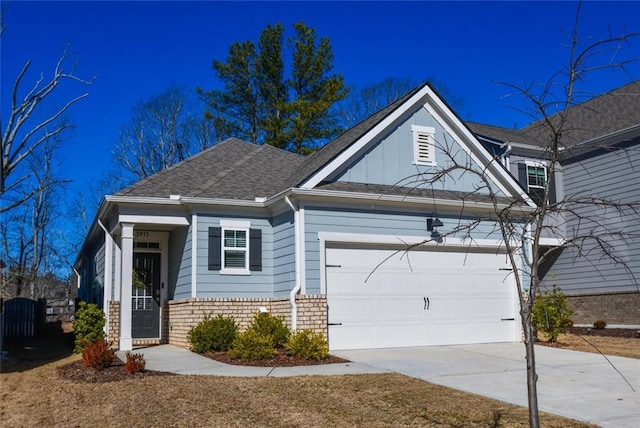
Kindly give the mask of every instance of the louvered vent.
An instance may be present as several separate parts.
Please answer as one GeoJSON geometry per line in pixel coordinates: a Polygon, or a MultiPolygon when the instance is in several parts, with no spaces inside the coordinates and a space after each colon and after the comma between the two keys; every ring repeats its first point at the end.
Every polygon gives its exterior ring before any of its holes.
{"type": "Polygon", "coordinates": [[[421,165],[435,165],[434,138],[435,128],[424,127],[415,125],[412,127],[414,142],[414,163],[421,165]]]}

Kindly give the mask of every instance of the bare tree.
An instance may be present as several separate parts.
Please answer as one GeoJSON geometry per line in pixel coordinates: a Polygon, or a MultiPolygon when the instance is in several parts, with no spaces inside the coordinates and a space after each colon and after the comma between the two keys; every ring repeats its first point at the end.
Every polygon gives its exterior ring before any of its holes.
{"type": "MultiPolygon", "coordinates": [[[[445,137],[437,137],[436,146],[446,159],[436,170],[418,173],[398,184],[403,187],[440,189],[445,181],[458,181],[463,176],[475,176],[476,188],[462,199],[470,203],[478,194],[490,198],[494,210],[490,215],[470,217],[466,208],[461,209],[457,226],[437,240],[451,236],[464,237],[473,246],[473,231],[482,223],[495,225],[494,232],[500,235],[512,269],[520,302],[520,312],[526,352],[527,382],[530,426],[539,427],[536,370],[534,345],[535,333],[532,323],[531,310],[542,285],[541,267],[564,248],[575,248],[579,254],[589,253],[592,258],[611,261],[624,267],[628,261],[619,253],[618,243],[640,238],[639,234],[624,225],[640,223],[640,201],[621,201],[588,193],[577,195],[567,195],[561,200],[553,202],[550,197],[558,166],[562,159],[564,149],[570,145],[572,107],[581,102],[588,91],[580,89],[586,85],[586,76],[611,69],[626,70],[627,65],[640,59],[636,57],[624,58],[622,48],[632,39],[638,37],[640,33],[631,33],[618,36],[612,35],[597,41],[580,39],[578,33],[579,6],[574,27],[570,37],[568,62],[563,70],[555,74],[547,81],[523,86],[506,84],[511,90],[523,97],[532,109],[527,111],[536,121],[536,136],[545,148],[542,156],[548,163],[546,184],[538,196],[541,200],[535,207],[522,200],[510,201],[503,197],[489,177],[487,165],[477,165],[465,152],[455,149],[456,145],[445,137]],[[558,245],[553,247],[542,246],[542,237],[558,237],[558,245]],[[594,207],[609,220],[604,223],[591,215],[594,207]],[[561,229],[570,222],[576,225],[566,237],[561,229]]],[[[408,247],[402,251],[408,251],[429,241],[425,241],[408,247]]],[[[501,159],[497,156],[492,162],[501,164],[501,159]]]]}
{"type": "Polygon", "coordinates": [[[173,85],[161,94],[135,104],[132,108],[130,123],[122,129],[118,141],[112,150],[113,160],[117,171],[115,175],[122,178],[124,175],[124,181],[116,184],[120,186],[145,178],[171,166],[204,149],[218,142],[216,130],[210,121],[205,119],[203,105],[200,109],[181,88],[173,85]]]}
{"type": "MultiPolygon", "coordinates": [[[[67,122],[60,120],[70,107],[80,100],[88,96],[88,92],[68,100],[63,106],[56,109],[42,119],[43,109],[39,108],[43,104],[59,85],[66,81],[76,82],[85,85],[91,84],[93,80],[89,81],[76,77],[74,66],[69,72],[65,71],[65,65],[70,57],[67,47],[57,62],[51,77],[47,80],[41,75],[32,87],[24,95],[20,95],[23,80],[31,65],[31,60],[27,61],[16,78],[11,95],[11,108],[7,120],[0,123],[0,133],[2,137],[0,144],[0,195],[5,196],[8,192],[15,190],[29,179],[28,174],[18,168],[46,141],[59,136],[66,130],[73,126],[67,122]]],[[[0,206],[0,213],[8,210],[23,203],[31,194],[27,193],[21,198],[14,199],[5,206],[0,206]]]]}

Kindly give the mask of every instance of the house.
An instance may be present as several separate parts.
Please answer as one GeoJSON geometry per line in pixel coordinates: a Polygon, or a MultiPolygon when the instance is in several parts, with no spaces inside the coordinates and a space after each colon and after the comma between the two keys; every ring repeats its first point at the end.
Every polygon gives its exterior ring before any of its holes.
{"type": "Polygon", "coordinates": [[[519,184],[451,110],[429,84],[422,85],[335,139],[314,154],[304,157],[274,148],[230,139],[104,199],[75,264],[82,299],[97,302],[106,312],[108,339],[124,351],[138,344],[169,343],[187,347],[186,332],[206,315],[232,316],[244,327],[258,310],[282,316],[293,329],[310,328],[328,335],[330,349],[344,349],[520,341],[519,301],[499,230],[495,226],[494,205],[478,177],[463,175],[430,187],[400,182],[451,163],[439,142],[443,141],[459,161],[486,168],[485,177],[500,207],[516,203],[525,210],[536,206],[519,184]],[[464,219],[484,217],[467,232],[451,233],[464,219]],[[422,243],[408,253],[407,245],[422,243]]]}
{"type": "MultiPolygon", "coordinates": [[[[544,268],[543,283],[549,288],[553,285],[559,286],[567,296],[574,313],[574,323],[591,326],[595,320],[605,320],[609,325],[640,329],[640,217],[640,81],[636,81],[572,107],[561,137],[560,156],[550,194],[550,203],[564,202],[569,211],[551,221],[541,242],[548,247],[559,246],[577,236],[603,236],[605,251],[614,257],[605,255],[594,239],[567,246],[555,255],[556,259],[544,268]],[[593,198],[624,204],[636,204],[634,208],[575,203],[580,198],[586,200],[593,198]]],[[[540,120],[518,130],[511,130],[483,124],[467,123],[481,142],[493,152],[505,151],[504,160],[510,171],[536,201],[539,190],[545,186],[549,163],[547,127],[540,120]]]]}

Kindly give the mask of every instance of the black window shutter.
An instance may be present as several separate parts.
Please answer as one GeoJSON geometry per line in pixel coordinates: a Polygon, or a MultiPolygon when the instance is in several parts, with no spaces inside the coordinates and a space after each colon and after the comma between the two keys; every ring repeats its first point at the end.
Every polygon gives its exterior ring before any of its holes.
{"type": "Polygon", "coordinates": [[[262,233],[261,229],[250,229],[249,234],[250,241],[249,244],[249,271],[262,271],[262,233]]]}
{"type": "Polygon", "coordinates": [[[518,177],[519,181],[522,186],[522,187],[528,191],[528,185],[527,168],[526,164],[522,163],[518,163],[518,177]]]}
{"type": "Polygon", "coordinates": [[[555,177],[555,173],[554,176],[551,181],[550,183],[549,190],[549,204],[555,204],[557,201],[556,192],[555,177]]]}
{"type": "Polygon", "coordinates": [[[208,270],[221,270],[221,227],[210,227],[208,230],[208,270]]]}

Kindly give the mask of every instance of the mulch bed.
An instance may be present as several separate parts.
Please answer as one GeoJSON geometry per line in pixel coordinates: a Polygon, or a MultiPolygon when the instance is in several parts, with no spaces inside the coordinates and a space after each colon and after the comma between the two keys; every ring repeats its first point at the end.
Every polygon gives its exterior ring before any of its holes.
{"type": "Polygon", "coordinates": [[[588,335],[595,336],[615,337],[626,338],[638,338],[638,330],[634,329],[610,328],[599,329],[584,327],[570,327],[567,332],[571,334],[586,336],[588,335]]]}
{"type": "Polygon", "coordinates": [[[98,370],[85,366],[82,360],[78,360],[61,366],[57,369],[58,375],[61,379],[77,382],[92,383],[97,383],[114,382],[131,379],[138,379],[153,376],[164,376],[175,375],[171,373],[149,370],[145,370],[135,374],[128,374],[124,368],[124,363],[118,359],[112,365],[102,370],[98,370]]]}
{"type": "Polygon", "coordinates": [[[261,367],[291,367],[296,366],[319,365],[339,363],[345,363],[350,361],[331,355],[327,356],[325,359],[317,360],[307,360],[289,355],[287,355],[285,349],[279,349],[274,357],[255,361],[245,361],[231,357],[227,352],[207,352],[200,355],[204,356],[226,364],[235,365],[261,367]]]}

